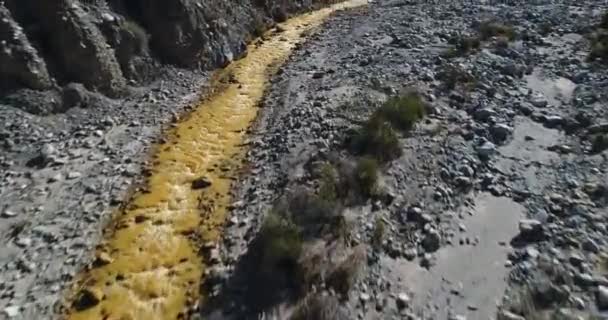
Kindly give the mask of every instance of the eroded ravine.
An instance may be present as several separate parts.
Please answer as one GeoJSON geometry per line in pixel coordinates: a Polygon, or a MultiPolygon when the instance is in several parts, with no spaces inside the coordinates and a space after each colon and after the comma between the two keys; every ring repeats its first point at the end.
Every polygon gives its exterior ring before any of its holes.
{"type": "Polygon", "coordinates": [[[83,310],[70,310],[67,319],[177,319],[188,305],[198,298],[200,283],[205,266],[199,251],[201,243],[217,240],[230,200],[229,194],[231,182],[239,168],[244,151],[242,143],[246,130],[255,118],[269,78],[278,65],[285,60],[306,31],[318,26],[335,10],[362,5],[367,1],[353,0],[294,18],[280,25],[284,31],[267,35],[265,41],[250,46],[246,57],[231,64],[216,77],[215,93],[205,100],[169,134],[168,142],[158,147],[145,191],[134,195],[124,211],[117,216],[113,229],[98,249],[99,265],[85,271],[79,277],[77,293],[86,289],[102,299],[97,304],[83,310]],[[212,183],[204,189],[192,189],[192,182],[202,177],[212,183]]]}

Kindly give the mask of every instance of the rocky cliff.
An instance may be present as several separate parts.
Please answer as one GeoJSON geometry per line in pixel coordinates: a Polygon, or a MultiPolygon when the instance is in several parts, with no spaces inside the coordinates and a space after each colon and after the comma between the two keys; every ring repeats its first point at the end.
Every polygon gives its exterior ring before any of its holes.
{"type": "Polygon", "coordinates": [[[111,97],[119,97],[125,94],[129,85],[142,84],[151,81],[163,66],[170,65],[185,68],[211,69],[223,66],[244,53],[248,41],[274,22],[286,19],[290,14],[303,11],[325,2],[335,2],[323,0],[96,0],[6,0],[0,4],[0,95],[11,98],[3,100],[17,107],[22,107],[15,96],[39,94],[33,91],[50,90],[54,99],[50,99],[55,106],[51,108],[39,107],[27,110],[40,113],[61,110],[71,106],[56,107],[62,105],[60,91],[69,84],[69,91],[81,84],[89,91],[95,91],[111,97]]]}

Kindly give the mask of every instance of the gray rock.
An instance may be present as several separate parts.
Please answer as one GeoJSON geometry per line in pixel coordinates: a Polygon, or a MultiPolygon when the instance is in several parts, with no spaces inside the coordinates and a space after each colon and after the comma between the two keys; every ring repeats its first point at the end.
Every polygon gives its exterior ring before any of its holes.
{"type": "Polygon", "coordinates": [[[548,104],[548,102],[546,98],[541,94],[536,94],[531,97],[530,102],[533,106],[540,108],[543,108],[547,106],[548,104]]]}
{"type": "Polygon", "coordinates": [[[411,300],[410,296],[406,293],[402,292],[403,293],[399,293],[396,299],[396,304],[399,309],[404,309],[408,307],[409,307],[411,300]]]}
{"type": "Polygon", "coordinates": [[[483,121],[487,121],[489,118],[494,117],[496,116],[496,112],[493,109],[489,108],[480,108],[482,109],[477,109],[473,115],[476,120],[483,121]]]}
{"type": "Polygon", "coordinates": [[[540,231],[542,230],[542,224],[540,221],[533,219],[523,219],[519,221],[519,230],[521,234],[528,234],[540,231]]]}
{"type": "Polygon", "coordinates": [[[513,128],[505,124],[495,124],[490,128],[490,132],[495,141],[503,141],[507,139],[512,133],[513,132],[513,128]]]}
{"type": "Polygon", "coordinates": [[[487,141],[486,142],[481,145],[482,146],[477,147],[477,152],[480,158],[485,159],[495,154],[496,150],[496,145],[491,142],[487,141]]]}
{"type": "Polygon", "coordinates": [[[86,88],[82,84],[76,83],[70,83],[64,87],[62,92],[64,111],[74,107],[83,107],[87,105],[89,100],[89,94],[86,88]]]}
{"type": "Polygon", "coordinates": [[[589,251],[593,253],[599,253],[600,249],[599,245],[592,239],[590,237],[583,242],[582,247],[584,250],[589,251]]]}
{"type": "Polygon", "coordinates": [[[3,309],[4,314],[9,318],[13,318],[18,316],[20,314],[20,310],[19,306],[8,306],[3,309]]]}
{"type": "Polygon", "coordinates": [[[589,132],[594,134],[597,133],[608,133],[608,123],[599,123],[601,124],[596,124],[589,127],[588,130],[589,132]]]}
{"type": "Polygon", "coordinates": [[[503,309],[499,311],[497,316],[497,320],[526,320],[524,317],[503,309]]]}
{"type": "Polygon", "coordinates": [[[422,241],[422,245],[425,251],[428,252],[433,252],[437,251],[440,247],[441,239],[441,237],[438,231],[433,229],[426,234],[422,241]]]}
{"type": "Polygon", "coordinates": [[[597,299],[597,304],[600,309],[604,310],[608,309],[608,287],[602,286],[598,286],[597,299]]]}
{"type": "Polygon", "coordinates": [[[564,124],[564,119],[562,116],[556,115],[551,115],[544,117],[544,125],[550,128],[554,128],[564,124]]]}
{"type": "Polygon", "coordinates": [[[370,295],[364,292],[362,292],[361,294],[360,292],[359,298],[361,302],[365,304],[367,302],[370,300],[370,295]]]}

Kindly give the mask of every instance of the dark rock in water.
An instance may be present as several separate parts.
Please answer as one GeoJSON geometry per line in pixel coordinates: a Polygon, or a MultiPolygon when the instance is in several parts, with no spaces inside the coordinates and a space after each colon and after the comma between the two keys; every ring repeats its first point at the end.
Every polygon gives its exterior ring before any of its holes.
{"type": "Polygon", "coordinates": [[[193,181],[191,185],[192,189],[202,189],[207,188],[212,185],[212,182],[205,177],[201,177],[193,181]]]}
{"type": "Polygon", "coordinates": [[[86,288],[79,293],[78,297],[74,303],[73,307],[77,310],[81,311],[96,306],[103,298],[103,293],[99,289],[91,288],[86,288]]]}

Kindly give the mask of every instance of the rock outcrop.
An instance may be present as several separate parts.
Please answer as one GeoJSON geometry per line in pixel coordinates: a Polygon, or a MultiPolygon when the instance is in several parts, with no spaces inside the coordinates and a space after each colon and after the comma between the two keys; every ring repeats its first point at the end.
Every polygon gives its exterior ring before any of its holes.
{"type": "Polygon", "coordinates": [[[275,21],[285,20],[290,14],[309,9],[316,5],[337,1],[329,0],[164,0],[113,0],[103,1],[59,0],[6,0],[1,10],[0,35],[2,40],[0,58],[0,76],[5,79],[0,96],[19,88],[39,90],[56,89],[70,83],[82,83],[88,90],[100,92],[111,97],[119,97],[124,93],[129,79],[142,85],[154,79],[163,65],[172,65],[184,68],[208,70],[225,65],[245,53],[247,42],[255,35],[259,34],[275,21]]]}
{"type": "Polygon", "coordinates": [[[37,51],[31,44],[23,32],[22,28],[16,22],[9,11],[4,4],[0,2],[0,71],[2,69],[1,86],[7,88],[23,86],[41,90],[50,88],[52,83],[45,63],[39,55],[37,51]]]}

